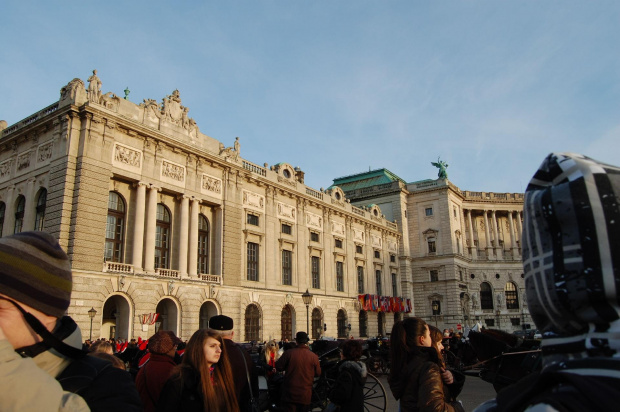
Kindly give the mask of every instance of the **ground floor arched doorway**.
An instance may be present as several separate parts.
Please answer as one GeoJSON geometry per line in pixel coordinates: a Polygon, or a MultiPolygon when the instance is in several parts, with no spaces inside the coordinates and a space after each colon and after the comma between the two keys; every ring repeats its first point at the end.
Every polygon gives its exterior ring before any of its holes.
{"type": "Polygon", "coordinates": [[[158,304],[156,308],[156,312],[160,315],[155,325],[157,330],[166,330],[174,332],[177,336],[179,335],[178,326],[178,309],[176,304],[173,300],[168,298],[163,298],[158,304]]]}
{"type": "Polygon", "coordinates": [[[102,322],[99,338],[109,339],[113,338],[117,340],[122,339],[126,340],[131,338],[131,311],[129,302],[124,296],[118,295],[113,295],[106,300],[103,307],[102,322]]]}
{"type": "Polygon", "coordinates": [[[200,309],[199,316],[199,329],[208,329],[208,322],[211,317],[218,315],[217,307],[213,302],[209,301],[203,303],[200,309]]]}
{"type": "Polygon", "coordinates": [[[293,310],[291,305],[287,305],[282,309],[281,316],[281,339],[284,341],[289,340],[287,341],[292,341],[293,337],[293,310]]]}
{"type": "Polygon", "coordinates": [[[319,339],[323,332],[323,322],[322,313],[319,308],[315,308],[312,310],[311,327],[311,331],[312,331],[311,335],[313,340],[319,339]]]}

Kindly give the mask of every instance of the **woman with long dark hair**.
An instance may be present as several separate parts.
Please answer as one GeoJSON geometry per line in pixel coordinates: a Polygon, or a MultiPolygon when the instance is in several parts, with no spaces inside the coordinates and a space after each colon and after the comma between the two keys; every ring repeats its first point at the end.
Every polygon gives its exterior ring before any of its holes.
{"type": "Polygon", "coordinates": [[[162,390],[156,411],[168,412],[181,411],[198,411],[202,412],[211,411],[239,411],[234,386],[231,368],[225,353],[225,348],[221,336],[215,331],[207,329],[202,329],[195,332],[190,339],[185,350],[182,363],[168,381],[162,390]]]}
{"type": "Polygon", "coordinates": [[[400,400],[400,411],[405,412],[439,411],[452,412],[464,412],[461,403],[453,400],[448,387],[443,380],[439,357],[436,349],[432,347],[432,341],[429,328],[425,321],[419,318],[408,318],[394,324],[390,339],[391,368],[388,380],[389,385],[395,399],[400,400]]]}
{"type": "Polygon", "coordinates": [[[465,375],[455,370],[448,370],[444,357],[444,350],[443,341],[445,338],[441,330],[429,324],[430,334],[432,342],[432,347],[437,351],[442,379],[449,389],[451,401],[454,401],[461,391],[465,381],[465,375]]]}

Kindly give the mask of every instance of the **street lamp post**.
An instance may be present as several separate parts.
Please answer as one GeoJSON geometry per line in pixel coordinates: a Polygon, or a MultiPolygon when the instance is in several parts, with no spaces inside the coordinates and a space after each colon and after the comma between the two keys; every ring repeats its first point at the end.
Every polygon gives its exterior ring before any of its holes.
{"type": "Polygon", "coordinates": [[[432,308],[433,310],[433,315],[435,322],[435,326],[438,327],[437,322],[437,318],[438,314],[439,306],[437,302],[433,302],[432,308]]]}
{"type": "Polygon", "coordinates": [[[306,291],[302,296],[303,301],[306,306],[307,312],[307,331],[310,331],[309,324],[309,306],[312,300],[313,295],[310,292],[309,294],[308,288],[306,291]]]}
{"type": "Polygon", "coordinates": [[[92,329],[93,319],[95,316],[97,312],[94,308],[95,307],[91,307],[91,308],[88,312],[88,314],[90,318],[90,335],[89,340],[93,341],[92,340],[92,329]]]}

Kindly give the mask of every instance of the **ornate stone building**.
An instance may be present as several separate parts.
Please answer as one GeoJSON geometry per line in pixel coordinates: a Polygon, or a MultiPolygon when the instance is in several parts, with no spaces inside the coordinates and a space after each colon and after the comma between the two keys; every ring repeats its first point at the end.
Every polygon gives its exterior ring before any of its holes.
{"type": "Polygon", "coordinates": [[[446,163],[432,163],[440,169],[438,179],[408,183],[386,169],[381,169],[335,179],[334,186],[340,187],[353,204],[362,208],[378,206],[389,221],[396,221],[402,234],[399,253],[403,293],[414,298],[414,313],[441,328],[471,327],[478,322],[489,327],[510,331],[522,329],[532,323],[525,298],[521,248],[523,193],[495,193],[462,191],[447,179],[446,163]]]}
{"type": "Polygon", "coordinates": [[[399,250],[404,250],[397,226],[384,217],[378,208],[364,210],[351,205],[340,188],[319,191],[304,185],[304,171],[285,163],[260,166],[243,159],[238,137],[230,147],[202,133],[183,105],[177,89],[159,103],[148,98],[138,105],[124,98],[100,91],[102,83],[94,70],[87,87],[77,77],[61,89],[59,100],[12,126],[0,121],[0,231],[3,236],[35,228],[54,234],[71,258],[74,275],[74,290],[69,313],[80,325],[85,337],[149,338],[158,327],[187,338],[213,315],[222,313],[234,318],[237,340],[291,339],[296,330],[305,330],[308,321],[312,336],[373,336],[390,329],[394,319],[403,315],[398,309],[393,316],[363,311],[357,297],[361,293],[374,293],[383,284],[392,286],[383,295],[403,298],[399,250]],[[312,296],[307,306],[301,297],[307,289],[312,296]],[[89,309],[97,311],[93,318],[89,318],[89,309]]]}

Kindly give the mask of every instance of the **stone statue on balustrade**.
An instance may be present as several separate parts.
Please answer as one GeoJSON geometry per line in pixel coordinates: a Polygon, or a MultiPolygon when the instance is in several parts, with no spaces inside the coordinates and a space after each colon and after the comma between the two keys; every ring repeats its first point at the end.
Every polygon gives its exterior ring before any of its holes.
{"type": "Polygon", "coordinates": [[[240,151],[240,146],[239,137],[236,137],[233,147],[225,147],[223,143],[220,143],[220,153],[218,153],[226,158],[226,159],[231,158],[231,160],[235,161],[236,163],[239,159],[240,151]]]}
{"type": "Polygon", "coordinates": [[[88,90],[88,97],[89,101],[95,103],[99,104],[101,97],[101,89],[102,83],[97,74],[97,70],[93,70],[93,74],[88,78],[89,85],[88,90]]]}
{"type": "Polygon", "coordinates": [[[441,179],[447,179],[448,175],[446,170],[448,166],[448,165],[445,161],[441,161],[439,157],[437,162],[431,162],[431,164],[439,169],[438,174],[438,178],[441,179]]]}

